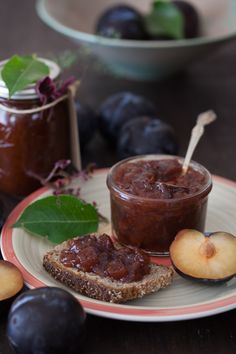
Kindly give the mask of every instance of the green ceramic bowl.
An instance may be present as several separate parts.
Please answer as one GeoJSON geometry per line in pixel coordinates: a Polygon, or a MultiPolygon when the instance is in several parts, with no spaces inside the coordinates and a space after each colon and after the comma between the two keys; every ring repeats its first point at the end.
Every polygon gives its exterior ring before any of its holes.
{"type": "MultiPolygon", "coordinates": [[[[198,10],[201,17],[201,37],[190,39],[165,41],[155,40],[150,41],[138,40],[111,39],[98,36],[94,34],[94,29],[97,18],[106,8],[114,4],[123,3],[125,1],[117,0],[37,0],[37,11],[41,19],[48,25],[55,30],[70,38],[74,41],[87,47],[103,62],[109,66],[114,72],[130,78],[145,80],[157,80],[168,76],[177,71],[186,67],[194,61],[201,59],[235,37],[236,35],[236,0],[187,0],[195,5],[198,10]]],[[[146,13],[149,8],[152,0],[130,0],[125,2],[146,13]]]]}

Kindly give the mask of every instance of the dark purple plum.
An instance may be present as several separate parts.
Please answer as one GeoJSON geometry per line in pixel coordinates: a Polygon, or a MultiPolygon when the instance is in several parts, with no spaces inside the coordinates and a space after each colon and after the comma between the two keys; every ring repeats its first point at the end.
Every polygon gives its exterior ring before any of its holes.
{"type": "Polygon", "coordinates": [[[92,138],[97,128],[97,117],[95,113],[90,107],[86,105],[82,105],[78,100],[76,103],[77,119],[78,119],[79,133],[80,143],[82,150],[92,138]]]}
{"type": "Polygon", "coordinates": [[[96,25],[96,33],[102,36],[112,38],[126,39],[137,40],[142,40],[147,39],[147,34],[144,27],[142,15],[135,9],[130,6],[120,4],[122,5],[116,5],[108,9],[100,16],[96,25]]]}
{"type": "Polygon", "coordinates": [[[154,117],[142,116],[144,117],[139,117],[132,120],[123,125],[119,135],[117,147],[117,153],[119,158],[122,159],[131,156],[144,154],[159,153],[174,155],[177,155],[178,151],[178,145],[176,139],[175,134],[171,126],[158,119],[154,117]]]}
{"type": "Polygon", "coordinates": [[[177,0],[172,2],[175,4],[182,14],[184,18],[184,37],[187,38],[193,38],[199,36],[199,16],[197,12],[197,11],[193,5],[185,1],[179,1],[177,0]]]}
{"type": "Polygon", "coordinates": [[[85,313],[81,305],[72,294],[62,289],[54,287],[45,287],[27,291],[16,298],[11,307],[8,318],[7,329],[7,336],[14,349],[17,354],[36,354],[40,353],[47,354],[77,354],[84,336],[84,325],[86,317],[85,313]]]}
{"type": "Polygon", "coordinates": [[[144,97],[128,92],[120,92],[109,97],[103,102],[99,110],[99,127],[101,131],[102,135],[115,145],[121,128],[123,124],[136,117],[145,115],[152,116],[156,114],[156,109],[154,105],[148,100],[144,97]]]}

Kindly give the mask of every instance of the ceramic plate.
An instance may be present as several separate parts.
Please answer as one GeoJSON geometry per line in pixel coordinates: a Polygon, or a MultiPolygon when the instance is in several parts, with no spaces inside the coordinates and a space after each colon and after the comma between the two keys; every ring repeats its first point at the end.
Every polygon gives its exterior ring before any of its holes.
{"type": "MultiPolygon", "coordinates": [[[[190,319],[202,317],[220,313],[236,308],[236,277],[224,284],[211,286],[196,283],[182,278],[176,275],[172,284],[167,288],[138,300],[131,301],[124,304],[112,304],[99,301],[72,292],[80,301],[88,313],[100,316],[117,319],[139,321],[168,321],[190,319]]],[[[50,194],[49,190],[43,188],[32,194],[21,202],[12,212],[2,230],[1,248],[3,257],[18,266],[22,272],[26,283],[31,289],[43,286],[57,286],[65,288],[47,273],[42,266],[43,254],[53,247],[48,241],[28,234],[20,229],[12,229],[11,227],[27,205],[36,199],[50,194]]],[[[213,189],[210,195],[206,229],[212,231],[223,230],[236,234],[236,225],[235,221],[236,209],[236,183],[215,176],[213,189]]],[[[100,212],[109,218],[110,214],[109,194],[106,185],[106,170],[100,170],[87,182],[79,181],[82,190],[81,195],[87,202],[97,201],[100,212]]],[[[165,264],[170,261],[165,257],[165,264]]],[[[163,258],[157,261],[163,262],[163,258]]]]}

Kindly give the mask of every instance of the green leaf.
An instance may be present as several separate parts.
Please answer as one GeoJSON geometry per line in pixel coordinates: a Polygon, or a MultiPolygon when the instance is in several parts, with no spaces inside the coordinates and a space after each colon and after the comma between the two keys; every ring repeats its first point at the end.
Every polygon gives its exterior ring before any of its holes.
{"type": "Polygon", "coordinates": [[[62,195],[58,196],[50,196],[36,201],[28,206],[24,211],[13,227],[21,227],[32,234],[47,237],[52,243],[60,243],[70,238],[97,231],[98,225],[98,214],[95,208],[91,204],[87,204],[75,197],[70,195],[62,195]]]}
{"type": "Polygon", "coordinates": [[[1,73],[2,78],[6,85],[9,91],[9,98],[16,92],[25,89],[29,84],[36,83],[40,79],[48,75],[49,75],[49,67],[41,61],[38,60],[34,55],[30,56],[22,56],[14,55],[4,66],[1,73]]]}
{"type": "Polygon", "coordinates": [[[180,39],[184,38],[184,19],[182,14],[178,8],[172,3],[159,0],[155,0],[153,4],[152,11],[145,18],[145,22],[146,28],[149,34],[153,37],[166,36],[175,39],[180,39]]]}

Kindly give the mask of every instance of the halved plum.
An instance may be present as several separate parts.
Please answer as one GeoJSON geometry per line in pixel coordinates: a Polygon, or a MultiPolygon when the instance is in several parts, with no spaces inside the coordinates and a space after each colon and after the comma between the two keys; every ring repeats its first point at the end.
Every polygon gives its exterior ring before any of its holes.
{"type": "Polygon", "coordinates": [[[216,232],[204,234],[196,230],[188,229],[180,231],[176,236],[170,247],[170,254],[171,260],[176,271],[181,275],[188,278],[204,281],[219,282],[227,281],[236,275],[236,237],[229,233],[225,232],[216,232]]]}
{"type": "Polygon", "coordinates": [[[23,277],[20,271],[15,265],[8,261],[2,260],[0,260],[0,285],[1,283],[0,290],[0,312],[5,312],[11,304],[15,297],[20,292],[23,287],[24,284],[23,277]]]}
{"type": "Polygon", "coordinates": [[[15,295],[22,289],[23,285],[23,277],[20,271],[15,265],[8,261],[2,260],[0,260],[0,277],[1,281],[0,294],[0,301],[13,297],[15,295]]]}

